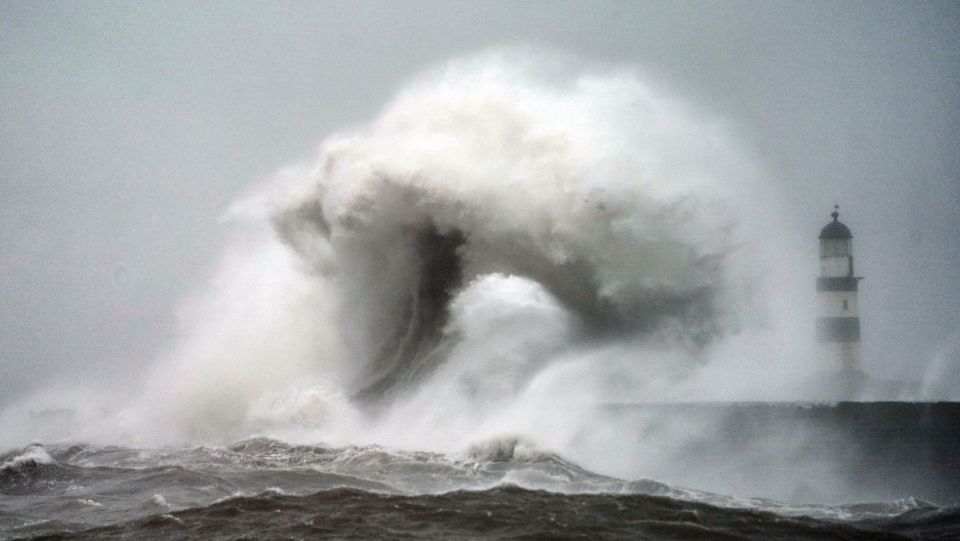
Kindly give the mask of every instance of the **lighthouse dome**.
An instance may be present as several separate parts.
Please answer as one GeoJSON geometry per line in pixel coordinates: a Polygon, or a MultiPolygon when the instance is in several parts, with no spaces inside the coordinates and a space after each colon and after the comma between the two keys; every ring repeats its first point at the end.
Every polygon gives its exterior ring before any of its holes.
{"type": "Polygon", "coordinates": [[[853,237],[848,227],[844,224],[838,221],[839,213],[835,210],[831,215],[834,220],[823,227],[819,236],[819,239],[852,239],[853,237]]]}

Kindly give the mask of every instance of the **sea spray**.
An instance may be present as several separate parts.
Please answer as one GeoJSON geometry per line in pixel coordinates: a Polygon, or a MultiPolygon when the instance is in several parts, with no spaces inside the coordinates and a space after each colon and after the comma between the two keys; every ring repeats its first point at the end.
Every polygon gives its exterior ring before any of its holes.
{"type": "Polygon", "coordinates": [[[292,167],[263,182],[231,206],[223,222],[235,232],[209,284],[181,304],[179,339],[162,353],[136,401],[114,408],[82,436],[88,440],[129,440],[140,443],[229,442],[256,434],[339,444],[377,444],[455,452],[478,442],[514,434],[572,456],[610,464],[643,443],[585,406],[604,402],[803,398],[803,374],[818,368],[805,353],[810,311],[800,245],[792,236],[775,192],[722,124],[684,105],[634,69],[593,68],[545,53],[512,49],[484,53],[430,70],[400,91],[373,121],[326,137],[314,165],[292,167]]]}

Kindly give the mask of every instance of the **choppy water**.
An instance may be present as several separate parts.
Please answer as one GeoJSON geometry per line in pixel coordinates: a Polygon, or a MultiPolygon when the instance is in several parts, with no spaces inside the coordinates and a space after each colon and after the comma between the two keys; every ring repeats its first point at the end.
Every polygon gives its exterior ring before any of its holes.
{"type": "Polygon", "coordinates": [[[498,442],[456,456],[395,450],[374,446],[333,448],[320,445],[296,445],[258,437],[220,448],[140,449],[83,445],[32,446],[7,453],[0,458],[0,538],[56,538],[79,539],[142,538],[187,539],[359,537],[438,539],[457,538],[497,538],[800,539],[948,539],[960,536],[960,507],[940,507],[917,499],[844,506],[788,505],[768,500],[746,500],[678,488],[649,480],[626,481],[591,473],[553,454],[538,452],[512,441],[498,442]]]}

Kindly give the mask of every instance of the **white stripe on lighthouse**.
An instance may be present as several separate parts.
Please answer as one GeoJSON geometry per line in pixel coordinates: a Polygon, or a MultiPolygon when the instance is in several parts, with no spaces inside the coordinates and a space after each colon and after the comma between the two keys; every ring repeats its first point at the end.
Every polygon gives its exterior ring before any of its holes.
{"type": "Polygon", "coordinates": [[[817,313],[819,317],[839,318],[840,317],[858,317],[858,304],[856,291],[819,291],[817,294],[817,313]]]}

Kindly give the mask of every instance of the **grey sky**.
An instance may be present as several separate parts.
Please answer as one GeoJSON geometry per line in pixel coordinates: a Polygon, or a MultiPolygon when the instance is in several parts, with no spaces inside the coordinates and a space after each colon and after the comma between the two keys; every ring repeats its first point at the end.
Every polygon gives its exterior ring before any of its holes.
{"type": "Polygon", "coordinates": [[[727,122],[789,199],[797,226],[810,232],[811,259],[816,257],[816,236],[834,202],[841,202],[844,220],[854,231],[859,272],[867,276],[861,295],[867,369],[882,377],[908,377],[960,330],[960,3],[514,2],[204,2],[2,2],[0,12],[0,405],[49,380],[120,381],[143,370],[171,339],[176,299],[199,285],[214,260],[224,231],[217,221],[230,201],[246,186],[288,164],[311,159],[322,136],[372,118],[402,82],[432,64],[494,45],[526,43],[556,47],[601,63],[638,65],[654,74],[674,95],[727,122]]]}

